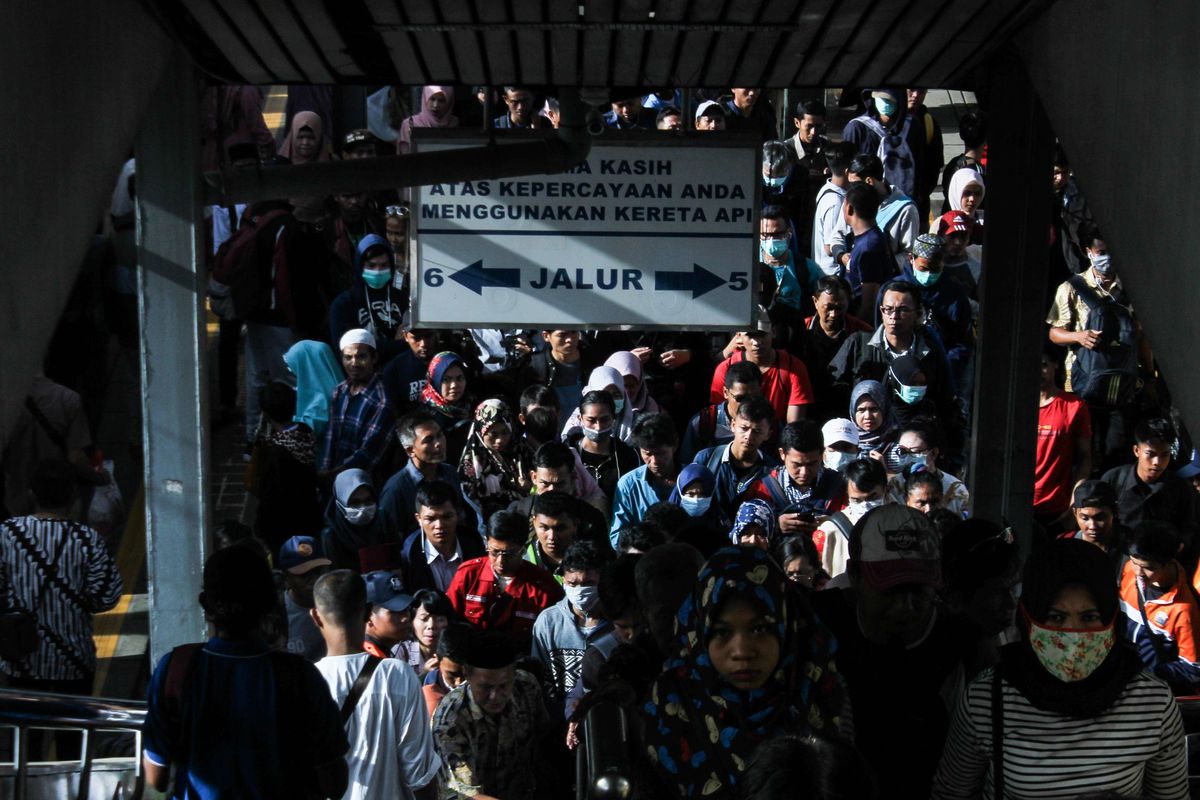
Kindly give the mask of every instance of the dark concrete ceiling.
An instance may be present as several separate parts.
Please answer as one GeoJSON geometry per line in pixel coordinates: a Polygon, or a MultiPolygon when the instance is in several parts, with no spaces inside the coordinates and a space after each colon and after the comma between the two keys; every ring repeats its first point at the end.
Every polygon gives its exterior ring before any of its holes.
{"type": "Polygon", "coordinates": [[[403,84],[728,87],[733,86],[796,87],[895,85],[970,89],[972,71],[1021,26],[1042,12],[1053,0],[145,0],[145,6],[182,40],[211,80],[224,83],[403,84]]]}

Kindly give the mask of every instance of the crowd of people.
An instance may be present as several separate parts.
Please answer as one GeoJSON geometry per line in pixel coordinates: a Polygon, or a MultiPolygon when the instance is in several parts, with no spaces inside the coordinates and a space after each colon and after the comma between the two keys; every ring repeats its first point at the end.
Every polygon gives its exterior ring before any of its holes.
{"type": "MultiPolygon", "coordinates": [[[[199,599],[215,636],[165,655],[151,678],[144,760],[148,782],[179,797],[258,796],[548,798],[572,795],[592,709],[617,707],[626,718],[620,774],[636,798],[1187,797],[1184,731],[1174,696],[1200,691],[1195,524],[1200,474],[1105,243],[1060,151],[1045,189],[1056,198],[1047,241],[1055,290],[1042,363],[1032,530],[973,516],[968,481],[975,342],[984,286],[986,114],[975,110],[959,120],[964,152],[944,165],[942,133],[919,90],[867,89],[839,138],[826,136],[827,108],[816,98],[796,104],[789,139],[760,89],[694,94],[616,90],[603,118],[610,128],[678,130],[686,112],[697,131],[750,130],[763,139],[758,308],[745,329],[732,334],[649,330],[432,330],[413,326],[408,309],[408,208],[400,194],[315,196],[213,211],[213,303],[234,369],[219,370],[228,413],[237,401],[237,343],[244,340],[247,483],[257,500],[253,519],[219,526],[199,599]],[[248,264],[267,280],[246,286],[248,264]],[[947,207],[929,206],[940,187],[947,207]]],[[[7,607],[39,607],[36,569],[53,546],[72,475],[45,468],[31,498],[35,511],[0,528],[7,607]]],[[[113,579],[96,566],[60,580],[53,611],[35,611],[44,634],[59,613],[79,619],[115,601],[113,579]]],[[[414,128],[458,125],[454,87],[423,88],[418,112],[392,124],[396,153],[408,153],[414,128]]],[[[280,152],[293,163],[335,157],[320,110],[296,109],[280,152]]],[[[525,87],[505,87],[495,128],[556,126],[557,102],[525,87]]],[[[0,667],[27,680],[88,677],[86,660],[38,673],[59,642],[45,634],[32,661],[1,653],[0,667]]],[[[244,91],[236,125],[219,125],[226,153],[271,158],[244,91]]],[[[376,156],[383,146],[369,130],[345,135],[340,157],[376,156]]]]}

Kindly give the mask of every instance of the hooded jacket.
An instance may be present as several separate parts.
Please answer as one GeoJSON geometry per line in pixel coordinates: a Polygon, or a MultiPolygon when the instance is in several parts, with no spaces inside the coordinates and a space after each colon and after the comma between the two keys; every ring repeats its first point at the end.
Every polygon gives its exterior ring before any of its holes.
{"type": "Polygon", "coordinates": [[[843,131],[843,139],[854,143],[859,153],[878,155],[883,163],[885,176],[888,182],[910,197],[914,196],[917,186],[918,166],[916,162],[917,154],[924,150],[923,129],[912,124],[907,114],[906,96],[903,89],[886,88],[897,98],[896,112],[885,127],[882,123],[872,97],[872,89],[863,90],[862,95],[865,112],[849,121],[843,131]],[[885,137],[889,140],[886,147],[881,148],[885,137]],[[902,155],[907,149],[907,156],[902,155]]]}
{"type": "Polygon", "coordinates": [[[383,247],[394,262],[394,250],[384,237],[374,234],[366,234],[359,243],[354,258],[354,275],[351,287],[335,297],[330,307],[330,341],[336,344],[346,331],[362,327],[373,333],[378,343],[378,366],[407,349],[405,342],[395,338],[397,330],[403,327],[409,312],[409,292],[406,281],[402,289],[395,286],[395,276],[384,288],[374,289],[366,284],[362,276],[362,263],[365,252],[372,247],[383,247]]]}

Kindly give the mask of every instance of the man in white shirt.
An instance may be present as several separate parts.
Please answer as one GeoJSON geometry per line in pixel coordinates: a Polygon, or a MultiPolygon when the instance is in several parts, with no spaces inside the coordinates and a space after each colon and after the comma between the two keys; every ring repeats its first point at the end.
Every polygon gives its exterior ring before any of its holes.
{"type": "Polygon", "coordinates": [[[441,763],[435,751],[424,700],[413,670],[404,662],[391,658],[378,660],[348,718],[346,702],[362,671],[371,668],[370,655],[363,650],[366,608],[366,588],[362,577],[348,570],[338,570],[322,576],[314,588],[315,607],[311,616],[325,639],[328,655],[315,665],[328,684],[334,700],[342,709],[351,749],[345,758],[351,775],[343,800],[365,800],[369,798],[403,798],[407,800],[434,800],[437,796],[437,776],[441,763]]]}

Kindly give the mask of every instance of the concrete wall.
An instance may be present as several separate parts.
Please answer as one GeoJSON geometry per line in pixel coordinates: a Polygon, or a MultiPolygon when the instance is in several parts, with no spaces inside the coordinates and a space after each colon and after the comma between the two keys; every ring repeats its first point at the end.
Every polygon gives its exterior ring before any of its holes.
{"type": "Polygon", "coordinates": [[[1186,0],[1059,0],[1017,35],[1017,47],[1054,129],[1062,143],[1112,254],[1119,274],[1128,289],[1179,407],[1194,437],[1200,434],[1200,313],[1200,281],[1195,270],[1196,229],[1200,219],[1200,195],[1194,184],[1200,173],[1200,105],[1196,79],[1200,72],[1200,50],[1194,45],[1200,29],[1200,4],[1186,0]]]}
{"type": "Polygon", "coordinates": [[[106,0],[102,3],[27,1],[6,3],[0,17],[0,103],[8,122],[0,154],[0,288],[0,444],[4,441],[40,362],[95,226],[107,212],[110,195],[121,164],[127,155],[173,43],[136,0],[106,0]]]}

